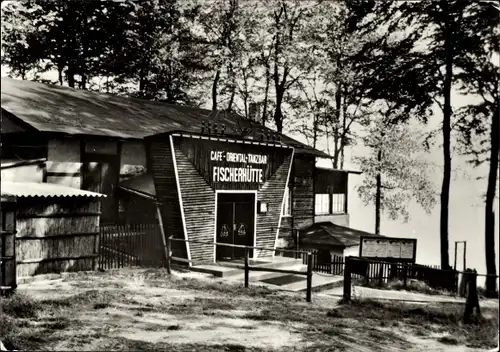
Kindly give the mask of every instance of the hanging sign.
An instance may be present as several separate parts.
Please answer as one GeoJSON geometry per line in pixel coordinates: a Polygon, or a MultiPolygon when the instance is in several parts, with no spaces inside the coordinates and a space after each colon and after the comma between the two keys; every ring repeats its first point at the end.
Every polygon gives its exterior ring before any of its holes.
{"type": "Polygon", "coordinates": [[[238,230],[238,236],[243,237],[247,236],[246,235],[246,228],[245,224],[241,223],[240,224],[238,230]]]}
{"type": "Polygon", "coordinates": [[[223,224],[221,229],[220,236],[221,238],[225,238],[229,236],[229,230],[227,225],[225,224],[223,224]]]}

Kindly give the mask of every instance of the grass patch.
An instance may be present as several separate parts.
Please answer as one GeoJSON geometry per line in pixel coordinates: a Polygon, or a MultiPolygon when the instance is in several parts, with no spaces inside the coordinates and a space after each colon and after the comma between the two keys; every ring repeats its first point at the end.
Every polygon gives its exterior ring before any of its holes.
{"type": "Polygon", "coordinates": [[[438,341],[445,344],[452,345],[459,345],[460,343],[460,342],[456,337],[448,336],[445,336],[438,338],[438,341]]]}
{"type": "Polygon", "coordinates": [[[20,293],[16,293],[11,296],[7,298],[2,298],[0,301],[0,312],[15,318],[32,318],[36,316],[38,310],[41,308],[39,304],[27,296],[20,293]]]}
{"type": "Polygon", "coordinates": [[[393,290],[398,291],[405,290],[403,291],[413,292],[431,295],[456,296],[456,294],[452,292],[443,289],[439,289],[433,288],[429,286],[424,282],[417,280],[413,279],[409,279],[405,287],[404,281],[400,280],[396,280],[388,282],[383,282],[381,285],[378,280],[371,280],[367,283],[364,281],[359,281],[360,285],[361,286],[378,289],[393,290]]]}
{"type": "Polygon", "coordinates": [[[486,348],[496,347],[496,342],[498,331],[498,309],[493,310],[489,309],[482,309],[482,313],[491,317],[478,319],[474,324],[463,324],[463,318],[464,306],[460,304],[418,305],[414,304],[390,302],[383,302],[375,300],[365,299],[358,299],[329,312],[327,316],[335,318],[366,319],[375,321],[394,322],[403,322],[414,330],[419,335],[428,335],[436,330],[449,332],[449,344],[455,339],[458,342],[462,336],[469,347],[486,348]]]}

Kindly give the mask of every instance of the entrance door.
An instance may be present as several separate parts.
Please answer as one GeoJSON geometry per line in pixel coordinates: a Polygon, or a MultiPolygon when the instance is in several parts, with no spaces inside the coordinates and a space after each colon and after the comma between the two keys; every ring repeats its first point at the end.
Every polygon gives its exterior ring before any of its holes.
{"type": "Polygon", "coordinates": [[[86,162],[84,166],[82,190],[83,189],[107,195],[101,202],[101,218],[100,222],[103,224],[108,223],[114,223],[117,216],[117,203],[115,195],[115,188],[118,178],[117,171],[113,164],[113,160],[105,160],[93,161],[96,159],[86,162]]]}
{"type": "MultiPolygon", "coordinates": [[[[217,204],[217,235],[216,239],[218,243],[223,243],[246,246],[253,246],[254,240],[255,201],[255,194],[227,193],[218,193],[217,204]]],[[[240,248],[221,246],[217,246],[216,253],[217,260],[231,260],[244,258],[245,252],[245,248],[240,248]]],[[[252,250],[248,253],[252,257],[252,250]]]]}

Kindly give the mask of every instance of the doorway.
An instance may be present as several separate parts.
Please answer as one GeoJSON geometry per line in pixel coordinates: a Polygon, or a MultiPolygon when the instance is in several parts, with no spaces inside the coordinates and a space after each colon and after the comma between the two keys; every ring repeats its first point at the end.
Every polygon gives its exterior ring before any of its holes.
{"type": "Polygon", "coordinates": [[[101,211],[100,224],[112,224],[116,222],[118,215],[118,208],[115,193],[118,180],[118,169],[116,166],[116,156],[96,156],[87,154],[84,159],[82,177],[82,189],[87,190],[107,195],[101,201],[101,211]]]}
{"type": "MultiPolygon", "coordinates": [[[[255,193],[218,193],[217,198],[216,243],[225,243],[233,245],[254,246],[255,226],[255,193]]],[[[245,249],[226,246],[216,246],[216,261],[242,259],[245,255],[245,249]]],[[[253,257],[253,250],[249,250],[249,256],[253,257]]]]}

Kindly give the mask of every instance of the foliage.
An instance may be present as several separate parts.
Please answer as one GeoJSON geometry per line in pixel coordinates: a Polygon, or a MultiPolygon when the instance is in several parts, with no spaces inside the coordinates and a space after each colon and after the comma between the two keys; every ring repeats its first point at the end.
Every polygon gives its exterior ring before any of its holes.
{"type": "Polygon", "coordinates": [[[437,104],[443,112],[442,130],[444,167],[441,194],[440,236],[441,242],[441,267],[449,267],[448,239],[448,211],[451,175],[451,126],[457,115],[452,108],[452,88],[461,81],[481,79],[475,72],[463,71],[468,79],[457,74],[467,60],[477,57],[477,52],[481,51],[480,38],[489,37],[489,28],[497,15],[492,10],[491,3],[462,1],[458,0],[381,2],[375,0],[349,3],[350,12],[349,27],[353,32],[376,33],[378,38],[366,44],[358,56],[358,68],[364,73],[363,84],[368,97],[374,100],[384,99],[393,103],[407,113],[411,112],[426,123],[432,104],[437,104]]]}
{"type": "Polygon", "coordinates": [[[401,216],[406,223],[410,217],[407,207],[412,201],[416,201],[427,212],[431,211],[436,202],[436,195],[429,177],[431,169],[422,157],[421,152],[421,141],[403,124],[388,123],[385,119],[380,118],[372,121],[363,142],[372,149],[371,155],[366,157],[356,157],[355,160],[364,176],[363,182],[357,189],[358,194],[365,205],[375,204],[377,188],[376,181],[377,175],[381,174],[381,211],[387,213],[390,219],[395,220],[401,216]],[[381,156],[380,161],[378,157],[379,151],[381,156]]]}

